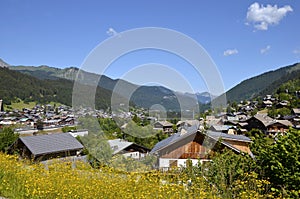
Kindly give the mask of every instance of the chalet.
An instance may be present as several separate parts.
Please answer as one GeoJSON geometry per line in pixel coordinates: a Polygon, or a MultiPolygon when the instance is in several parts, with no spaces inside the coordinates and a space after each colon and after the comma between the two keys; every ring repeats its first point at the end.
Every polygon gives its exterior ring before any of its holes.
{"type": "Polygon", "coordinates": [[[209,129],[209,130],[219,132],[228,133],[228,131],[230,128],[230,126],[226,125],[212,125],[209,129]]]}
{"type": "Polygon", "coordinates": [[[63,119],[62,120],[60,123],[61,125],[66,126],[71,125],[75,125],[75,119],[72,117],[68,117],[63,119]]]}
{"type": "Polygon", "coordinates": [[[3,118],[1,122],[0,120],[0,126],[9,125],[13,125],[17,124],[17,118],[15,117],[5,117],[7,118],[3,118]]]}
{"type": "Polygon", "coordinates": [[[254,108],[253,107],[249,105],[244,105],[246,106],[243,106],[239,109],[242,111],[246,112],[250,112],[254,110],[254,108]]]}
{"type": "Polygon", "coordinates": [[[248,124],[247,122],[238,122],[235,126],[237,130],[237,133],[240,134],[245,134],[247,131],[246,126],[247,128],[248,124]]]}
{"type": "Polygon", "coordinates": [[[206,122],[208,126],[215,125],[223,125],[224,123],[222,119],[221,118],[217,118],[214,116],[206,116],[206,122]]]}
{"type": "Polygon", "coordinates": [[[158,157],[158,167],[161,169],[167,169],[171,167],[176,167],[185,166],[187,160],[191,160],[194,165],[204,161],[209,161],[210,155],[215,151],[219,151],[220,149],[227,148],[234,151],[236,153],[247,153],[252,155],[249,146],[251,142],[250,138],[242,135],[231,135],[218,132],[206,131],[208,132],[202,132],[193,127],[182,132],[178,132],[156,144],[150,153],[158,157]],[[221,139],[220,146],[216,143],[221,139]]]}
{"type": "Polygon", "coordinates": [[[13,145],[10,150],[11,152],[18,151],[21,157],[31,159],[35,161],[42,161],[55,158],[60,158],[64,157],[75,156],[79,154],[84,147],[78,140],[68,133],[61,133],[59,134],[52,134],[46,135],[30,136],[20,137],[13,145]]]}
{"type": "Polygon", "coordinates": [[[24,118],[26,117],[22,118],[19,120],[19,122],[21,125],[25,125],[32,126],[33,128],[34,124],[34,120],[31,118],[24,118]]]}
{"type": "Polygon", "coordinates": [[[266,95],[263,100],[266,101],[266,100],[275,101],[277,99],[275,98],[271,95],[266,95]]]}
{"type": "Polygon", "coordinates": [[[289,129],[291,127],[293,127],[293,125],[290,121],[286,120],[275,120],[275,121],[267,126],[267,133],[273,135],[277,135],[278,133],[282,134],[286,133],[289,129]]]}
{"type": "Polygon", "coordinates": [[[140,159],[146,156],[147,153],[151,150],[147,148],[136,144],[132,142],[130,142],[120,139],[115,139],[113,140],[108,140],[108,142],[113,152],[113,155],[120,154],[121,154],[126,157],[129,157],[135,159],[140,159]]]}
{"type": "Polygon", "coordinates": [[[246,121],[248,119],[248,115],[246,113],[242,112],[237,112],[236,115],[238,117],[238,121],[246,121]]]}
{"type": "Polygon", "coordinates": [[[158,121],[153,124],[154,125],[154,129],[158,130],[162,130],[164,133],[168,133],[169,134],[173,133],[173,124],[167,121],[158,121]]]}
{"type": "Polygon", "coordinates": [[[272,107],[273,103],[271,100],[266,100],[264,101],[263,102],[263,106],[266,107],[272,107]]]}
{"type": "Polygon", "coordinates": [[[248,125],[246,126],[247,130],[255,129],[259,129],[260,130],[266,134],[271,135],[275,135],[279,133],[283,133],[287,132],[289,128],[294,126],[293,123],[288,120],[276,120],[266,115],[262,114],[256,114],[256,115],[247,120],[248,125]]]}
{"type": "Polygon", "coordinates": [[[266,115],[268,114],[257,114],[247,120],[245,121],[249,124],[246,127],[246,128],[249,132],[252,129],[258,129],[266,133],[267,133],[267,128],[269,125],[274,123],[274,119],[268,116],[266,115]]]}
{"type": "Polygon", "coordinates": [[[289,101],[285,100],[282,101],[276,104],[276,108],[281,108],[290,106],[289,105],[289,101]]]}
{"type": "Polygon", "coordinates": [[[76,136],[82,137],[88,135],[88,130],[86,129],[82,129],[80,130],[72,130],[68,132],[68,133],[74,137],[78,137],[76,136]]]}
{"type": "Polygon", "coordinates": [[[297,116],[300,116],[300,108],[293,108],[292,111],[293,114],[297,116]]]}
{"type": "Polygon", "coordinates": [[[226,117],[226,121],[232,122],[236,122],[239,121],[239,117],[236,115],[227,115],[226,117]]]}
{"type": "Polygon", "coordinates": [[[185,127],[198,126],[200,125],[200,121],[198,120],[187,120],[183,121],[178,121],[176,125],[178,127],[176,128],[185,127]]]}
{"type": "Polygon", "coordinates": [[[49,120],[44,120],[43,123],[43,128],[55,127],[60,125],[61,123],[61,119],[53,119],[49,120]]]}

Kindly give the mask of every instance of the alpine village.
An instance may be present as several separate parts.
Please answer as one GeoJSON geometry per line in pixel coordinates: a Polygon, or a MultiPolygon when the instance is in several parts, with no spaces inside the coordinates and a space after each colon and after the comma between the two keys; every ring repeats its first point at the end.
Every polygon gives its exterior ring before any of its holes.
{"type": "MultiPolygon", "coordinates": [[[[116,113],[111,110],[109,102],[114,88],[97,86],[95,109],[83,107],[76,109],[72,106],[72,88],[75,76],[79,69],[75,68],[58,69],[46,66],[32,67],[10,65],[1,60],[0,77],[0,108],[0,160],[0,195],[9,198],[180,198],[299,198],[300,191],[300,64],[290,65],[246,80],[225,93],[227,97],[227,106],[216,110],[211,109],[210,103],[215,97],[208,98],[205,102],[199,102],[200,112],[187,119],[181,119],[175,105],[170,106],[165,116],[158,110],[151,110],[142,99],[134,97],[127,110],[116,113]]],[[[152,104],[159,103],[171,95],[154,86],[141,91],[152,104]],[[161,96],[161,99],[151,98],[151,95],[161,96]],[[151,89],[158,91],[151,93],[151,89]]],[[[117,83],[108,77],[101,85],[112,83],[117,83]]]]}

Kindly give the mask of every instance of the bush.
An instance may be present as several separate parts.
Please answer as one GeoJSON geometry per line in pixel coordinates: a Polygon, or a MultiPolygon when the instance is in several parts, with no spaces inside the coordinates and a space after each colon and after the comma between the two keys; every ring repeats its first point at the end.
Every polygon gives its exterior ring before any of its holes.
{"type": "Polygon", "coordinates": [[[5,152],[7,152],[8,148],[18,139],[19,135],[14,133],[15,132],[11,129],[13,128],[8,127],[4,127],[0,133],[0,151],[5,152]]]}

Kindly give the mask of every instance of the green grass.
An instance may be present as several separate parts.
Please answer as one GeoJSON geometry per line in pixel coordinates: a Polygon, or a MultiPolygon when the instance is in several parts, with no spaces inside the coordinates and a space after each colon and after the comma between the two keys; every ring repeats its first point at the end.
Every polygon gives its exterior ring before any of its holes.
{"type": "Polygon", "coordinates": [[[32,102],[26,103],[21,100],[18,102],[12,102],[11,105],[5,105],[4,108],[6,110],[12,110],[16,109],[21,110],[24,108],[28,108],[32,109],[36,104],[36,102],[32,102]]]}
{"type": "MultiPolygon", "coordinates": [[[[11,105],[4,105],[4,109],[7,110],[13,110],[17,109],[18,110],[22,110],[23,108],[27,108],[32,109],[35,105],[36,107],[37,102],[30,102],[26,103],[23,101],[19,99],[18,99],[13,102],[11,102],[11,105]]],[[[62,105],[61,103],[55,102],[51,102],[46,104],[51,104],[53,106],[55,105],[57,107],[62,105]]]]}
{"type": "Polygon", "coordinates": [[[257,112],[259,114],[267,114],[268,113],[268,109],[263,109],[257,112]]]}

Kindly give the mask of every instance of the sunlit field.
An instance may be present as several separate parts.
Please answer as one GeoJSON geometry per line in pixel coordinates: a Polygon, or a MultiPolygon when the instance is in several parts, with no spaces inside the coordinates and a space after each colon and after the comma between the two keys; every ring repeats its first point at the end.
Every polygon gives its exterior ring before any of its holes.
{"type": "Polygon", "coordinates": [[[237,198],[274,198],[271,194],[265,195],[265,190],[269,183],[263,180],[258,180],[255,175],[250,174],[245,177],[245,181],[239,181],[235,182],[233,188],[228,193],[218,190],[212,185],[205,181],[204,176],[191,175],[190,171],[185,170],[163,173],[156,171],[144,173],[132,173],[120,172],[107,168],[93,169],[87,163],[78,162],[74,163],[66,162],[55,163],[47,166],[18,160],[17,156],[12,156],[0,153],[0,196],[11,198],[108,198],[228,198],[234,197],[237,198]]]}

